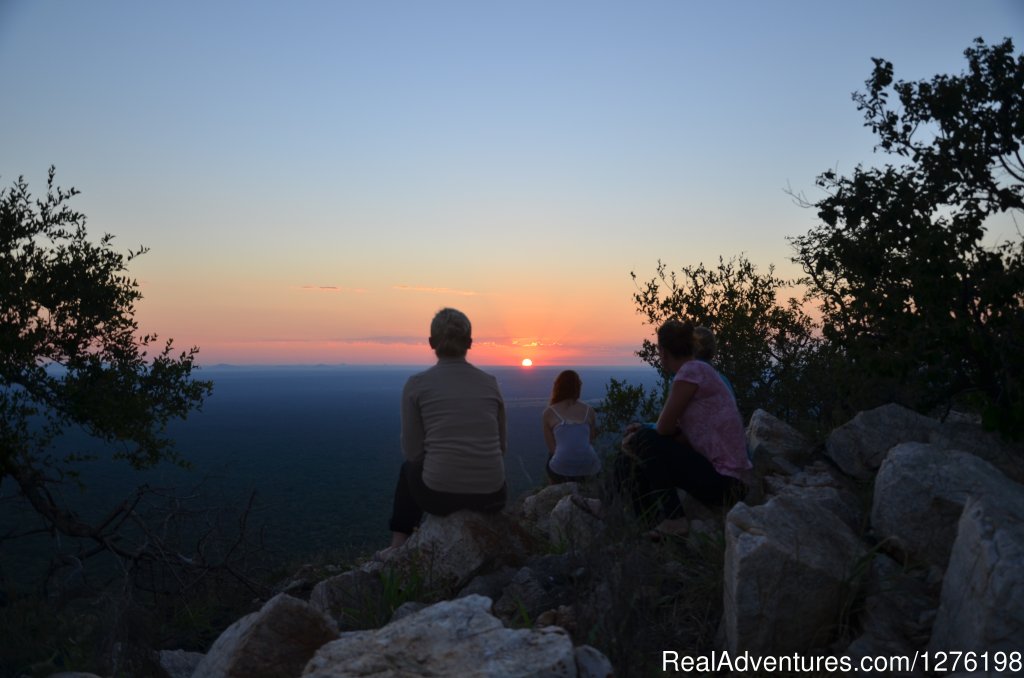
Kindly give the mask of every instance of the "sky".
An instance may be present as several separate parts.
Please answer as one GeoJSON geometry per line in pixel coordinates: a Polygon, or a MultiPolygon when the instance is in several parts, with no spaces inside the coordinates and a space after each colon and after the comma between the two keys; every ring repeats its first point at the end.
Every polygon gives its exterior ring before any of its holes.
{"type": "Polygon", "coordinates": [[[963,50],[978,36],[993,44],[1008,36],[1024,48],[1024,2],[1013,0],[726,1],[722,2],[561,0],[501,2],[404,1],[179,2],[0,0],[0,186],[23,175],[36,195],[43,194],[48,166],[56,166],[58,184],[82,191],[72,205],[87,215],[90,234],[112,233],[117,249],[151,248],[130,267],[144,294],[135,311],[142,329],[199,349],[199,364],[427,364],[434,360],[426,341],[432,314],[448,305],[471,317],[475,341],[469,360],[483,365],[618,365],[641,364],[633,353],[652,332],[634,308],[635,282],[653,277],[659,259],[672,270],[740,255],[787,278],[799,275],[788,240],[815,226],[814,212],[796,205],[788,191],[820,198],[813,180],[821,173],[879,161],[851,96],[870,75],[873,56],[893,61],[897,79],[911,80],[964,70],[963,50]]]}

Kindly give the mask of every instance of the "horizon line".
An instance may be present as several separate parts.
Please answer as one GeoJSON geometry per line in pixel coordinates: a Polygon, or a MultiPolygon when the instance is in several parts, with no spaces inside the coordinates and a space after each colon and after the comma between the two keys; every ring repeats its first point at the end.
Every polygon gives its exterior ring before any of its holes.
{"type": "MultiPolygon", "coordinates": [[[[285,367],[330,368],[342,367],[357,368],[423,368],[433,366],[437,362],[425,363],[328,363],[324,362],[308,363],[237,363],[219,362],[210,364],[195,363],[194,367],[198,369],[227,367],[232,368],[281,368],[285,367]]],[[[524,366],[512,363],[480,363],[468,361],[475,366],[493,368],[497,367],[521,369],[525,371],[548,368],[564,368],[568,369],[583,368],[654,368],[646,363],[634,364],[580,364],[546,363],[539,365],[524,366]]]]}

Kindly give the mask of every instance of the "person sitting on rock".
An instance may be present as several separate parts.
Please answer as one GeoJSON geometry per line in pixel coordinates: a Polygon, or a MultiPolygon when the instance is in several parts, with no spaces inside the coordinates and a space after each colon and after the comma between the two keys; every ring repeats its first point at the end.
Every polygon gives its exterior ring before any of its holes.
{"type": "Polygon", "coordinates": [[[496,378],[467,362],[466,355],[472,344],[470,320],[456,309],[444,308],[435,315],[431,323],[429,342],[438,359],[434,366],[409,378],[403,389],[401,404],[401,446],[404,458],[396,488],[390,524],[392,535],[391,548],[401,546],[420,522],[424,512],[442,516],[464,509],[496,514],[504,508],[507,498],[504,459],[507,448],[507,429],[505,405],[496,378]]]}
{"type": "Polygon", "coordinates": [[[601,462],[593,446],[596,435],[596,416],[593,408],[580,400],[582,382],[578,373],[572,370],[566,370],[558,374],[553,384],[549,405],[542,414],[543,433],[549,452],[549,457],[545,468],[551,484],[582,480],[601,471],[601,462]]]}
{"type": "Polygon", "coordinates": [[[727,497],[742,491],[744,481],[752,467],[747,456],[745,430],[735,401],[715,369],[695,357],[694,325],[690,322],[669,319],[658,330],[658,355],[662,369],[673,376],[670,392],[655,425],[629,424],[623,444],[624,454],[617,459],[616,480],[630,492],[637,515],[656,526],[650,536],[686,534],[688,526],[677,491],[682,489],[705,504],[719,504],[727,497]]]}

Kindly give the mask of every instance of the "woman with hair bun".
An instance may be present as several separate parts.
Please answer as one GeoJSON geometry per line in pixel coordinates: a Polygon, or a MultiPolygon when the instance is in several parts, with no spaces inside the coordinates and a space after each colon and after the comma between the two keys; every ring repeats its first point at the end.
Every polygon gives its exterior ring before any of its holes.
{"type": "Polygon", "coordinates": [[[747,455],[744,426],[734,398],[715,369],[695,356],[696,346],[693,323],[670,319],[659,328],[657,349],[662,370],[673,376],[669,394],[655,425],[629,424],[623,446],[626,454],[619,458],[616,469],[617,480],[631,490],[634,507],[638,515],[656,525],[650,536],[686,534],[688,526],[677,492],[681,488],[705,504],[719,504],[730,495],[742,492],[744,481],[752,467],[747,455]]]}
{"type": "Polygon", "coordinates": [[[566,369],[558,375],[554,382],[549,406],[542,414],[543,433],[549,450],[549,459],[546,465],[546,472],[552,484],[573,481],[579,481],[600,471],[601,463],[592,444],[596,434],[596,418],[593,408],[580,400],[582,382],[577,372],[566,369]]]}

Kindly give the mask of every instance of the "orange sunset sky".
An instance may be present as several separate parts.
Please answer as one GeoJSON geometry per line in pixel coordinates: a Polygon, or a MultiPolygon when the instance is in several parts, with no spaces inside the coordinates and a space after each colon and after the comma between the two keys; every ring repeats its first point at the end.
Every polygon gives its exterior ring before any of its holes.
{"type": "Polygon", "coordinates": [[[199,363],[429,363],[428,324],[436,309],[454,305],[472,318],[476,342],[469,359],[480,364],[592,365],[640,364],[633,352],[651,331],[634,311],[632,271],[646,281],[661,258],[671,269],[744,253],[763,269],[773,262],[783,277],[797,276],[787,240],[814,225],[814,214],[793,204],[786,188],[814,197],[816,175],[878,161],[850,94],[863,86],[876,56],[893,60],[898,78],[913,79],[963,70],[963,50],[979,35],[991,43],[1023,34],[1024,4],[1010,0],[871,0],[864,2],[494,2],[27,2],[0,3],[0,84],[5,110],[0,132],[0,181],[8,186],[21,174],[39,195],[51,163],[61,184],[83,191],[73,205],[88,216],[92,234],[114,233],[119,249],[150,247],[130,268],[146,295],[136,310],[142,329],[200,349],[199,363]]]}

